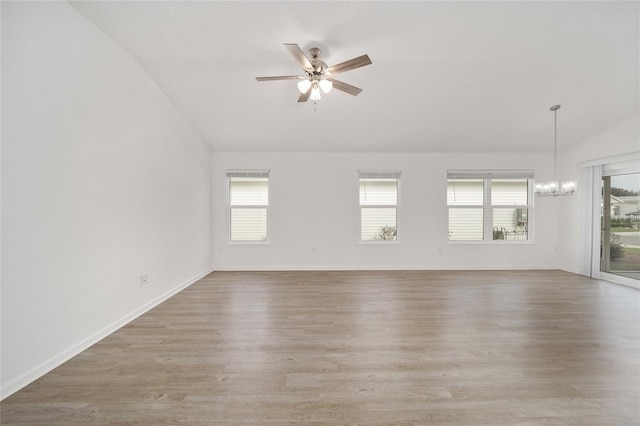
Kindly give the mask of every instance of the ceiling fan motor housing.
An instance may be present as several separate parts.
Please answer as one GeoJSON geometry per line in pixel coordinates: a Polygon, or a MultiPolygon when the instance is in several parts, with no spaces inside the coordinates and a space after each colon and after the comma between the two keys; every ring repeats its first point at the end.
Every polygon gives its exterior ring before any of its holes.
{"type": "Polygon", "coordinates": [[[327,68],[328,68],[327,64],[323,61],[318,59],[321,51],[319,48],[315,47],[309,50],[312,60],[311,58],[310,62],[313,68],[313,71],[309,72],[310,76],[312,75],[319,76],[323,75],[327,68]]]}

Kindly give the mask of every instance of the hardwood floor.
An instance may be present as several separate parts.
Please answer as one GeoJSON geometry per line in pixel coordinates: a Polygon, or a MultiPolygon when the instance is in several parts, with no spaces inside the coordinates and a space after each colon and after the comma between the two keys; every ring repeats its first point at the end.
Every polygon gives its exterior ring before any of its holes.
{"type": "Polygon", "coordinates": [[[2,425],[137,424],[230,424],[469,425],[640,425],[640,291],[559,271],[400,271],[388,272],[214,272],[1,403],[2,425]]]}

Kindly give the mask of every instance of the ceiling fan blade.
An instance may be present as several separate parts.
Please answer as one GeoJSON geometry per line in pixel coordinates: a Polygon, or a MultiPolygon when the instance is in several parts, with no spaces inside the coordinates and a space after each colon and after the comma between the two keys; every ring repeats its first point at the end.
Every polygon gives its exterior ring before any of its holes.
{"type": "Polygon", "coordinates": [[[333,88],[355,96],[357,96],[361,91],[362,93],[362,89],[334,79],[332,78],[327,78],[327,80],[331,81],[333,84],[333,88]]]}
{"type": "Polygon", "coordinates": [[[372,62],[367,54],[363,55],[327,68],[325,73],[328,75],[333,75],[347,71],[364,66],[372,64],[372,62]]]}
{"type": "Polygon", "coordinates": [[[284,80],[292,80],[303,79],[306,77],[300,76],[270,76],[268,77],[256,77],[257,82],[258,81],[265,81],[284,80]]]}
{"type": "Polygon", "coordinates": [[[304,70],[309,71],[313,70],[313,67],[309,60],[306,56],[301,48],[297,44],[289,43],[285,43],[285,45],[289,51],[294,57],[304,70]]]}
{"type": "Polygon", "coordinates": [[[311,90],[307,90],[307,92],[301,94],[297,102],[305,102],[309,99],[311,92],[311,90]]]}

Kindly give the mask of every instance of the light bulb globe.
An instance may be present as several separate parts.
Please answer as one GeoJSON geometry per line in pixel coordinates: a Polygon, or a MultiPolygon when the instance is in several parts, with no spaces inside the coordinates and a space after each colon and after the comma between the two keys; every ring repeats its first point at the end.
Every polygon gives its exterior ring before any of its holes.
{"type": "Polygon", "coordinates": [[[320,100],[321,99],[321,95],[320,90],[317,86],[318,85],[314,85],[314,86],[311,90],[310,99],[314,101],[320,100]]]}
{"type": "Polygon", "coordinates": [[[333,86],[333,84],[331,81],[322,79],[324,80],[320,80],[319,85],[321,89],[322,89],[324,93],[329,93],[331,90],[333,86]]]}
{"type": "Polygon", "coordinates": [[[310,80],[306,79],[299,81],[297,85],[300,92],[304,94],[305,92],[306,94],[312,84],[310,80]]]}

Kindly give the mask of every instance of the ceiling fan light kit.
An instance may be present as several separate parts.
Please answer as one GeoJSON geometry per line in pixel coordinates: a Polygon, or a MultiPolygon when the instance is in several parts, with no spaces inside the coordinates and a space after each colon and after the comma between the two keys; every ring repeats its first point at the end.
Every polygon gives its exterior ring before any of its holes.
{"type": "Polygon", "coordinates": [[[320,80],[318,84],[324,93],[329,93],[333,87],[333,83],[329,80],[323,79],[324,80],[320,80]]]}
{"type": "Polygon", "coordinates": [[[561,107],[561,105],[555,105],[550,108],[550,111],[554,112],[554,180],[542,183],[537,183],[535,186],[535,191],[538,196],[558,196],[571,195],[577,190],[577,183],[574,181],[568,181],[560,182],[556,179],[557,167],[557,112],[561,107]]]}
{"type": "Polygon", "coordinates": [[[305,93],[310,89],[312,84],[310,80],[304,79],[305,80],[301,80],[298,84],[298,88],[301,93],[305,93]]]}
{"type": "Polygon", "coordinates": [[[304,70],[305,76],[296,75],[261,77],[256,77],[256,81],[293,80],[300,80],[297,85],[301,94],[297,102],[305,102],[309,99],[316,101],[321,99],[321,92],[328,93],[334,88],[354,96],[358,96],[362,89],[334,79],[331,76],[357,68],[368,65],[372,63],[370,59],[366,54],[338,64],[330,67],[323,61],[318,58],[320,54],[321,50],[316,47],[309,49],[311,59],[308,58],[297,44],[289,43],[284,43],[287,48],[304,70]]]}
{"type": "Polygon", "coordinates": [[[317,83],[313,83],[310,96],[310,99],[314,101],[320,100],[321,98],[320,90],[317,83]]]}

